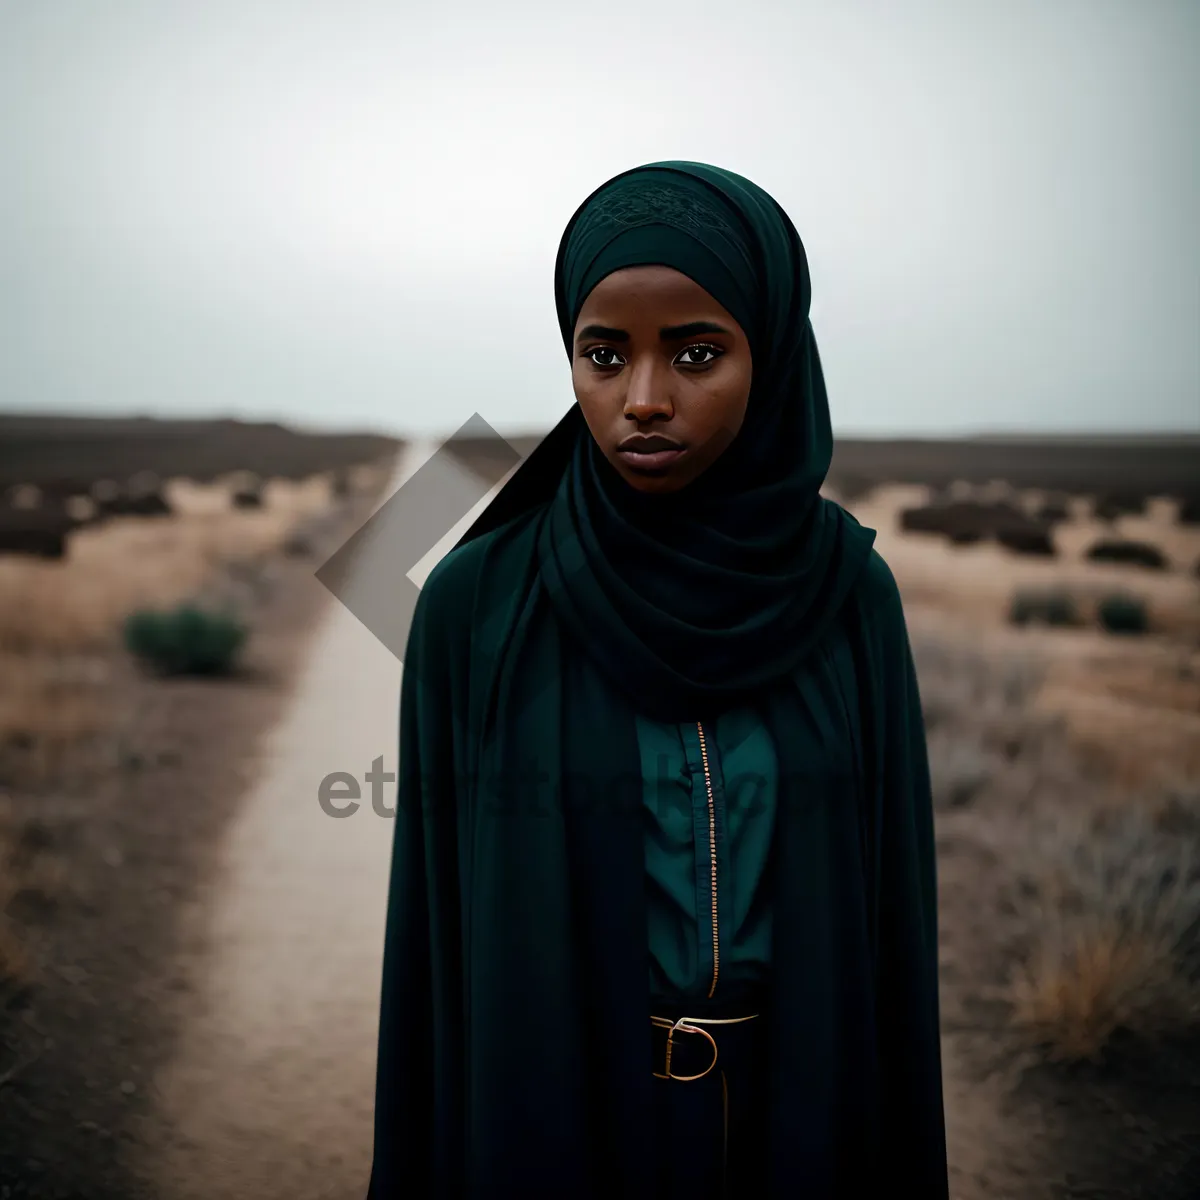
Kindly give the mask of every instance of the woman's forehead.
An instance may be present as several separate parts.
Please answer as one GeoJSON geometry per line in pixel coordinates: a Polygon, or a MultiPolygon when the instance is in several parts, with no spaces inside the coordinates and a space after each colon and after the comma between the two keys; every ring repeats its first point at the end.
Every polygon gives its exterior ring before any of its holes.
{"type": "Polygon", "coordinates": [[[602,278],[584,300],[583,308],[600,303],[628,301],[669,301],[703,302],[718,306],[719,302],[697,282],[684,272],[666,265],[626,266],[602,278]]]}

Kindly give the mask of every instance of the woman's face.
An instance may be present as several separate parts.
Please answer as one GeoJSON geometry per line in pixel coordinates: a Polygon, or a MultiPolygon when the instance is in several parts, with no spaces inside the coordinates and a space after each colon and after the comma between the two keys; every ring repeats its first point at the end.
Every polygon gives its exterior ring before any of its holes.
{"type": "Polygon", "coordinates": [[[743,422],[750,393],[752,368],[748,337],[731,315],[706,291],[684,274],[664,266],[639,266],[617,270],[603,279],[586,298],[575,327],[572,374],[575,394],[591,434],[610,463],[633,488],[650,494],[677,491],[705,471],[734,440],[743,422]]]}

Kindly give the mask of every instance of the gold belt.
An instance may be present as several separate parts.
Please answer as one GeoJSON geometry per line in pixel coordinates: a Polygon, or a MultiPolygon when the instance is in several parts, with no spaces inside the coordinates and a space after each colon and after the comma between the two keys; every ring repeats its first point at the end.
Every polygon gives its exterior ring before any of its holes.
{"type": "Polygon", "coordinates": [[[702,1018],[682,1017],[676,1020],[651,1015],[651,1025],[667,1030],[664,1072],[652,1071],[653,1077],[681,1081],[692,1081],[707,1075],[715,1067],[718,1057],[717,1042],[704,1026],[716,1026],[740,1023],[754,1019],[760,1014],[756,1014],[734,1018],[702,1018]],[[711,1046],[712,1060],[703,1072],[693,1075],[680,1075],[671,1073],[671,1062],[675,1033],[696,1035],[705,1038],[711,1046]]]}

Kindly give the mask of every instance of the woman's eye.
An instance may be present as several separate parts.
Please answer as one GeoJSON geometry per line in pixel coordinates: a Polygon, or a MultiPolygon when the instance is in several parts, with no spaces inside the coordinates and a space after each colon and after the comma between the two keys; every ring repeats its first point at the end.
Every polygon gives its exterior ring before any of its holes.
{"type": "Polygon", "coordinates": [[[710,362],[715,361],[721,352],[718,347],[704,344],[698,344],[687,348],[680,354],[680,360],[683,365],[706,365],[710,362]],[[709,358],[695,357],[702,355],[709,355],[709,358]]]}
{"type": "MultiPolygon", "coordinates": [[[[682,365],[693,366],[707,365],[723,354],[721,347],[705,344],[698,344],[685,348],[676,361],[682,365]]],[[[609,368],[624,365],[624,360],[616,351],[609,347],[596,347],[585,352],[584,356],[600,368],[609,368]]]]}

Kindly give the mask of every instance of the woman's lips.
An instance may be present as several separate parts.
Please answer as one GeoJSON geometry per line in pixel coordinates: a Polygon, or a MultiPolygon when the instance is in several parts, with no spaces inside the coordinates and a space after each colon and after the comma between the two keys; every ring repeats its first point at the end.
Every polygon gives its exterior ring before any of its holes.
{"type": "Polygon", "coordinates": [[[618,455],[631,469],[641,472],[659,472],[671,465],[686,452],[684,448],[677,448],[641,452],[634,450],[618,450],[618,455]]]}

